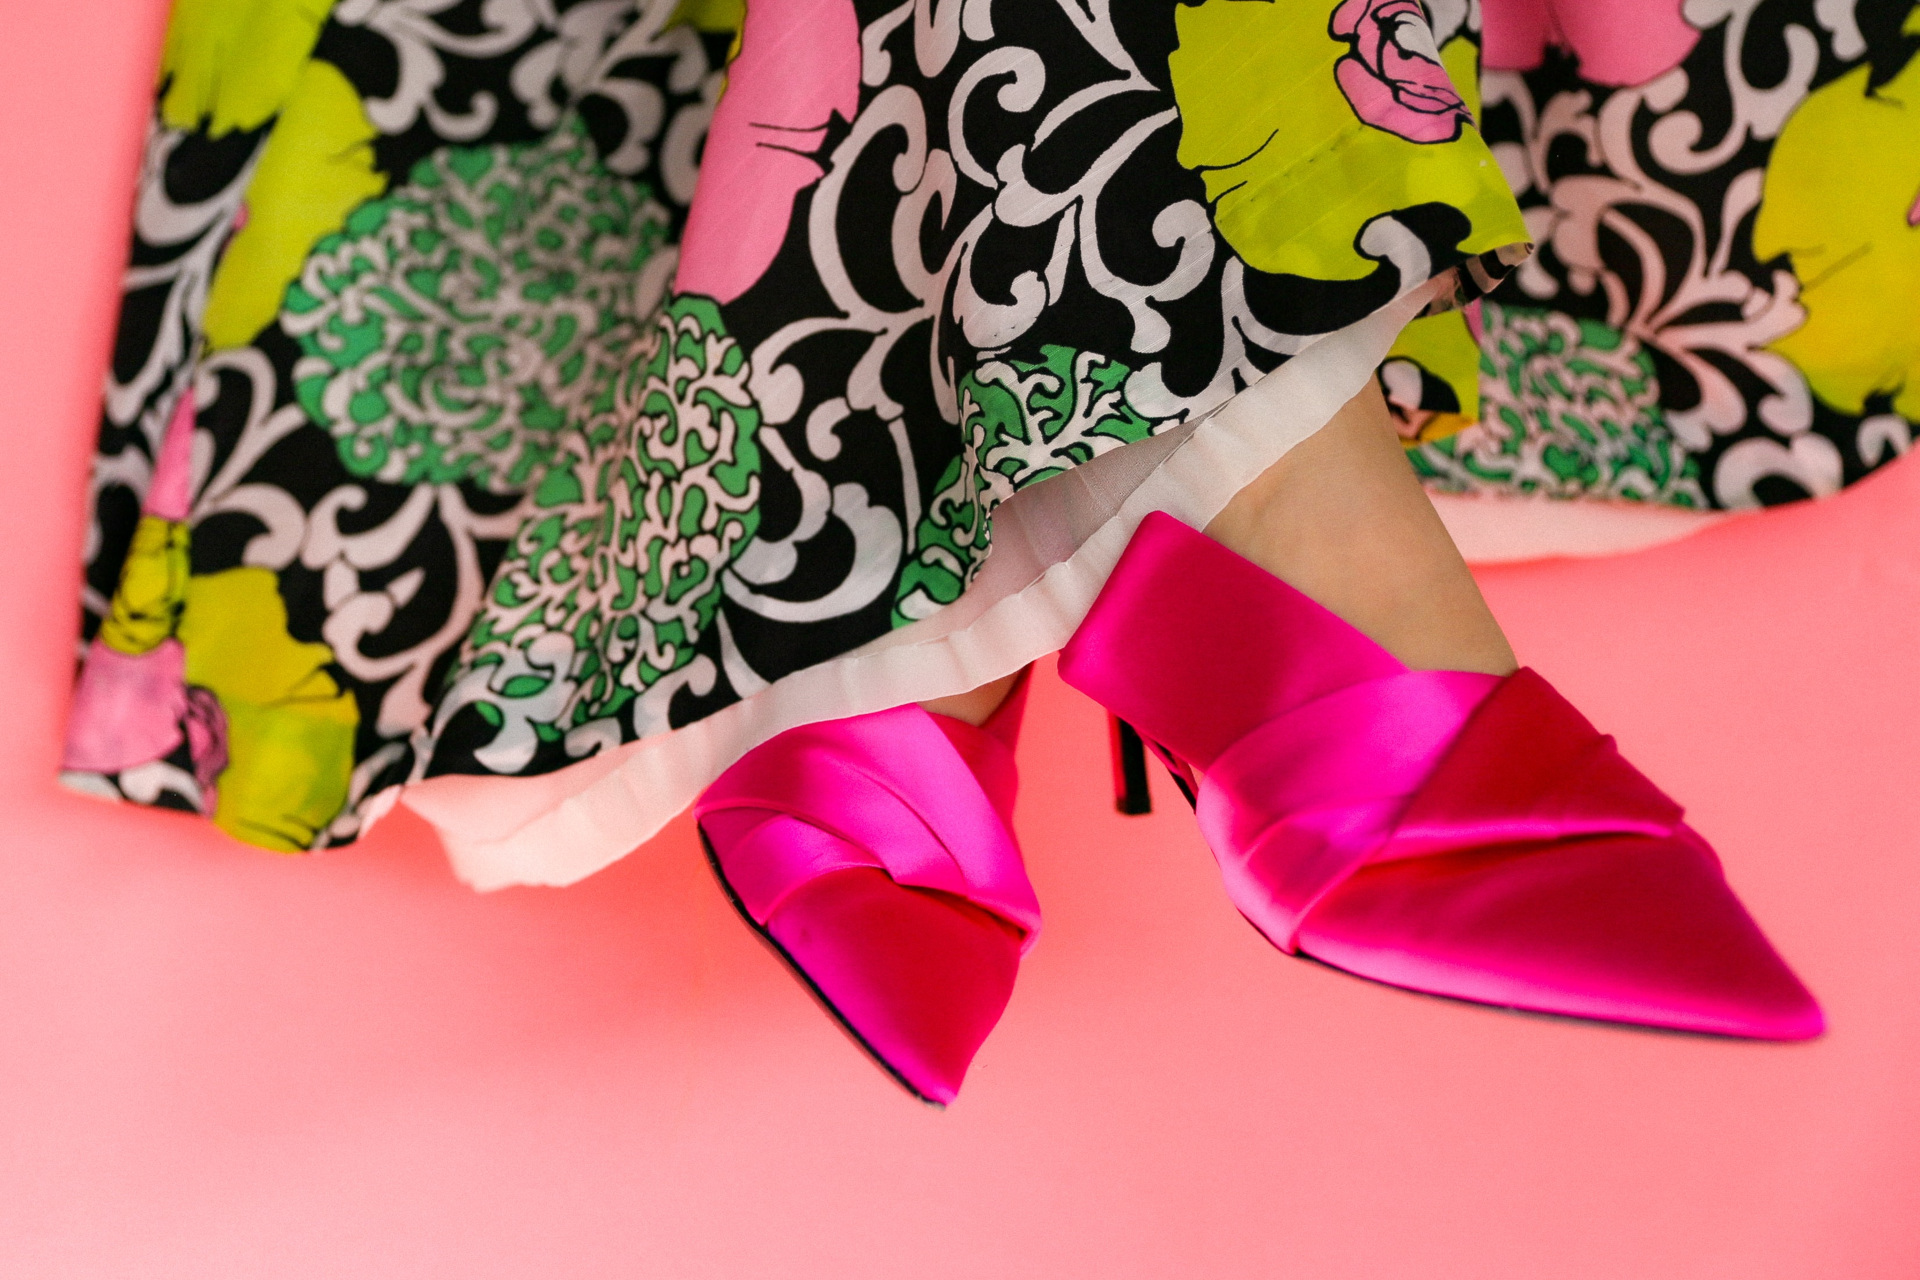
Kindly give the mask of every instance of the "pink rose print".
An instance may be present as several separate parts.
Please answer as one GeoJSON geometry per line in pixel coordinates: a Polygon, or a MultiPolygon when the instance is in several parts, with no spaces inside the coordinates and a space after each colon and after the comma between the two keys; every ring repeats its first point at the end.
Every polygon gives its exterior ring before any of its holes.
{"type": "Polygon", "coordinates": [[[1483,0],[1483,65],[1489,69],[1529,70],[1540,66],[1548,43],[1568,48],[1579,57],[1581,77],[1599,85],[1624,86],[1645,84],[1673,69],[1692,51],[1701,33],[1682,18],[1682,0],[1483,0]]]}
{"type": "MultiPolygon", "coordinates": [[[[166,756],[182,741],[181,720],[189,714],[191,696],[184,680],[185,653],[179,641],[168,635],[152,647],[134,654],[110,647],[96,637],[89,647],[73,696],[63,768],[93,772],[116,772],[166,756]]],[[[144,516],[171,522],[185,521],[191,506],[191,446],[196,418],[196,398],[190,385],[181,395],[164,433],[142,509],[144,516]]]]}
{"type": "Polygon", "coordinates": [[[142,508],[144,514],[171,521],[183,521],[188,518],[191,506],[192,465],[191,449],[198,404],[191,385],[181,395],[162,440],[142,508]]]}
{"type": "Polygon", "coordinates": [[[186,708],[184,716],[184,728],[197,782],[201,788],[204,811],[211,812],[217,807],[216,781],[229,763],[227,716],[216,695],[209,689],[191,685],[186,688],[186,708]]]}
{"type": "Polygon", "coordinates": [[[1336,63],[1336,80],[1359,118],[1368,124],[1416,143],[1437,143],[1455,140],[1472,117],[1441,63],[1428,20],[1419,0],[1346,0],[1333,13],[1329,30],[1334,37],[1352,41],[1353,49],[1336,63]]]}
{"type": "Polygon", "coordinates": [[[165,757],[182,742],[181,724],[188,710],[184,647],[171,636],[143,654],[125,654],[94,639],[89,648],[74,692],[62,768],[110,774],[165,757]]]}
{"type": "Polygon", "coordinates": [[[852,0],[756,0],[747,7],[739,53],[729,69],[728,85],[716,108],[705,148],[695,201],[683,237],[676,289],[729,303],[766,272],[786,235],[796,194],[822,177],[822,168],[808,153],[821,145],[832,114],[850,122],[857,112],[860,71],[859,27],[852,0]]]}

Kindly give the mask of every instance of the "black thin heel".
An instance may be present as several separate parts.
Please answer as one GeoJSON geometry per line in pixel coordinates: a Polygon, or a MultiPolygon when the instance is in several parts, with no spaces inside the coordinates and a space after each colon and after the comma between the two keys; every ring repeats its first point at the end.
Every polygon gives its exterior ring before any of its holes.
{"type": "Polygon", "coordinates": [[[1112,771],[1116,810],[1123,815],[1136,816],[1152,813],[1152,806],[1147,777],[1145,746],[1140,736],[1127,722],[1109,714],[1109,730],[1112,771]]]}

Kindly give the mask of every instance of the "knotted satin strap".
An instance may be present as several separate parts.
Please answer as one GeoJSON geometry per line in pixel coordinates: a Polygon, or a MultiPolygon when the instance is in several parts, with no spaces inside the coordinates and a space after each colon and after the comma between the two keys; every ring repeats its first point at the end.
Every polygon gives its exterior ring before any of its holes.
{"type": "Polygon", "coordinates": [[[1402,814],[1389,841],[1369,860],[1383,861],[1506,844],[1544,842],[1606,834],[1670,835],[1681,823],[1685,811],[1621,756],[1611,735],[1603,735],[1537,673],[1525,668],[1507,678],[1480,708],[1402,814]]]}
{"type": "Polygon", "coordinates": [[[1274,943],[1291,952],[1301,922],[1314,905],[1364,865],[1373,862],[1609,833],[1670,834],[1682,811],[1618,755],[1611,738],[1602,736],[1538,675],[1525,669],[1505,678],[1462,672],[1409,672],[1352,685],[1270,720],[1226,750],[1201,779],[1197,815],[1236,904],[1274,943]]]}
{"type": "MultiPolygon", "coordinates": [[[[997,915],[1024,933],[1023,946],[1030,946],[1039,929],[1040,911],[1009,827],[946,734],[921,707],[911,706],[789,730],[750,752],[718,779],[695,805],[696,820],[725,811],[754,810],[770,819],[724,855],[728,881],[761,924],[792,889],[826,872],[845,867],[876,866],[902,885],[953,894],[997,915]]],[[[990,735],[977,731],[976,754],[1010,753],[990,735]]]]}

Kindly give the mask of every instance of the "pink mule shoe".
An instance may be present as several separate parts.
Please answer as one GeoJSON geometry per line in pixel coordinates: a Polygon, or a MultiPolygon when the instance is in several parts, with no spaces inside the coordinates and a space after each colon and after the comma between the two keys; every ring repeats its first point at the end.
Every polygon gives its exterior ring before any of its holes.
{"type": "Polygon", "coordinates": [[[1681,821],[1683,813],[1538,675],[1525,668],[1509,676],[1410,670],[1349,625],[1276,577],[1163,513],[1143,522],[1085,621],[1061,655],[1060,676],[1138,729],[1182,780],[1236,907],[1275,945],[1362,977],[1427,993],[1534,1011],[1757,1039],[1802,1040],[1823,1032],[1823,1014],[1733,894],[1709,845],[1681,821]]]}
{"type": "Polygon", "coordinates": [[[988,723],[980,728],[912,706],[792,729],[755,748],[717,779],[695,805],[696,821],[713,867],[737,910],[879,1065],[917,1097],[941,1107],[953,1100],[975,1054],[1008,1003],[1021,957],[1037,935],[1041,915],[1010,825],[1017,780],[1013,754],[1028,685],[1023,677],[988,723]]]}

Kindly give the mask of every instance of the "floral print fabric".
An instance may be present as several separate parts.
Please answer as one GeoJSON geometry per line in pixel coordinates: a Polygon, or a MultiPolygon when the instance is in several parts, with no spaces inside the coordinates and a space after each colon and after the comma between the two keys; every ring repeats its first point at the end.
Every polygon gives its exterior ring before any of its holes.
{"type": "Polygon", "coordinates": [[[67,781],[91,792],[202,812],[243,840],[291,851],[353,838],[383,791],[440,774],[538,775],[680,727],[959,601],[991,550],[993,510],[1020,490],[1204,415],[1311,343],[1443,274],[1464,306],[1414,321],[1378,372],[1417,471],[1433,489],[1740,508],[1830,493],[1908,451],[1920,407],[1920,7],[1908,0],[1225,0],[999,5],[979,0],[178,0],[166,42],[100,439],[84,594],[87,642],[67,748],[67,781]]]}
{"type": "Polygon", "coordinates": [[[1413,322],[1380,375],[1418,471],[1434,489],[1640,500],[1697,508],[1746,508],[1830,494],[1907,451],[1920,415],[1920,9],[1910,0],[1486,0],[1480,127],[1522,205],[1539,252],[1475,309],[1413,322]]]}
{"type": "Polygon", "coordinates": [[[178,0],[165,51],[100,446],[86,591],[88,645],[70,734],[67,780],[87,790],[206,813],[238,837],[286,851],[352,839],[383,792],[436,774],[539,775],[693,723],[788,674],[828,662],[960,599],[990,550],[993,508],[1017,491],[1208,413],[1302,349],[1445,274],[1448,305],[1473,299],[1523,254],[1527,231],[1454,78],[1472,33],[1438,31],[1414,0],[1001,3],[955,0],[178,0]]]}

